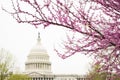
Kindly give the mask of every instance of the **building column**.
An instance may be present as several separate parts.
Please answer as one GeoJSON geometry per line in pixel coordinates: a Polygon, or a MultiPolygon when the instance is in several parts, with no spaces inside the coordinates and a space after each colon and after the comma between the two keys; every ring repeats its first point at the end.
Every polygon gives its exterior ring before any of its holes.
{"type": "Polygon", "coordinates": [[[41,79],[42,80],[43,80],[42,76],[41,79]]]}

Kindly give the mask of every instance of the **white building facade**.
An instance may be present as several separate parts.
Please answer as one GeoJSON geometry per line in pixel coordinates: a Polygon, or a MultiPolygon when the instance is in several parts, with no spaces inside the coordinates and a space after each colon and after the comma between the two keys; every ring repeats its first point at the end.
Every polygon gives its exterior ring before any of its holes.
{"type": "Polygon", "coordinates": [[[53,74],[51,70],[51,63],[49,59],[49,55],[47,53],[46,49],[42,46],[40,37],[40,33],[38,33],[38,36],[37,43],[31,50],[27,58],[27,60],[25,64],[25,74],[29,75],[31,78],[30,80],[89,80],[89,77],[88,79],[85,75],[81,76],[83,75],[78,75],[70,74],[72,75],[57,74],[53,74]]]}

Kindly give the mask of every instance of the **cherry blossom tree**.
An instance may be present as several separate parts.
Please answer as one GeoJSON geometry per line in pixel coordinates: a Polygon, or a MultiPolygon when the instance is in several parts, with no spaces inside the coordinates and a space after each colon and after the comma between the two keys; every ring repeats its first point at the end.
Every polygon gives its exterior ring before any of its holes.
{"type": "Polygon", "coordinates": [[[70,32],[74,33],[74,35],[69,35],[68,33],[68,40],[64,42],[64,53],[59,52],[59,50],[56,50],[59,56],[63,58],[65,58],[69,57],[74,54],[79,52],[86,55],[90,55],[94,56],[95,64],[97,64],[101,65],[101,66],[98,71],[105,71],[109,74],[114,73],[118,75],[120,75],[120,27],[120,1],[118,0],[70,0],[16,0],[12,0],[13,12],[6,11],[9,13],[13,16],[14,20],[15,18],[18,23],[27,23],[32,25],[36,27],[39,27],[39,25],[44,25],[44,27],[49,27],[49,25],[52,25],[58,27],[63,27],[67,28],[70,32]]]}

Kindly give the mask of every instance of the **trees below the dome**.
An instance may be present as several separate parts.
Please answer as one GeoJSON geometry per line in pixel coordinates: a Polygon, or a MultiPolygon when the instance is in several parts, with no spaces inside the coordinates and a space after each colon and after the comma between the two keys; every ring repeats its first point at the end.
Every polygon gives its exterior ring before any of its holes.
{"type": "Polygon", "coordinates": [[[13,71],[14,65],[15,62],[14,62],[12,54],[8,51],[2,48],[1,50],[0,48],[0,80],[4,80],[10,76],[11,76],[13,71]]]}
{"type": "Polygon", "coordinates": [[[31,78],[27,75],[21,74],[12,74],[14,75],[10,76],[8,80],[27,80],[31,78]]]}

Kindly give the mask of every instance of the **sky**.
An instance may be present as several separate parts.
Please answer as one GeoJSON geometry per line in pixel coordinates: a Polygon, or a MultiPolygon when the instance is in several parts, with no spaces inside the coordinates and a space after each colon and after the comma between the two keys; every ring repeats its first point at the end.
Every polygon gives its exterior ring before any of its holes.
{"type": "MultiPolygon", "coordinates": [[[[5,12],[0,8],[0,48],[4,48],[9,51],[13,54],[16,62],[16,68],[24,72],[25,62],[30,51],[35,44],[36,44],[37,40],[38,32],[40,32],[41,36],[42,43],[46,48],[50,57],[50,60],[52,64],[52,72],[56,74],[86,74],[90,68],[90,65],[91,59],[90,59],[86,56],[78,53],[66,59],[63,59],[59,57],[58,56],[54,50],[53,51],[53,46],[58,43],[58,41],[62,40],[65,36],[65,32],[62,28],[54,26],[50,26],[50,27],[44,29],[42,28],[35,28],[34,26],[27,24],[20,24],[16,22],[17,21],[13,19],[11,15],[5,12]]],[[[3,0],[5,1],[0,0],[1,6],[5,5],[5,8],[10,9],[9,2],[6,2],[9,0],[3,0]]]]}

